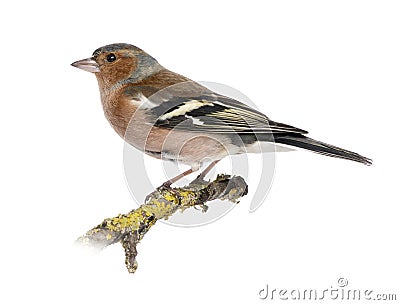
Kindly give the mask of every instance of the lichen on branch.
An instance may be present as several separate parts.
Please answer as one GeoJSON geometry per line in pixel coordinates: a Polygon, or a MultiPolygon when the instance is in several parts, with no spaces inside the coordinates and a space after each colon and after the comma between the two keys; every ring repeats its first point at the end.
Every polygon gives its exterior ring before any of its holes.
{"type": "Polygon", "coordinates": [[[218,175],[214,181],[210,182],[197,179],[193,181],[188,185],[180,188],[160,187],[147,196],[144,204],[126,214],[120,214],[115,217],[105,219],[102,223],[90,230],[84,235],[78,238],[77,243],[84,245],[102,249],[114,243],[120,242],[125,250],[125,263],[129,273],[134,273],[137,268],[136,258],[137,254],[136,246],[152,226],[160,219],[167,219],[172,215],[179,210],[183,211],[188,208],[198,206],[202,208],[205,213],[207,210],[206,203],[215,199],[226,200],[237,203],[240,198],[247,194],[247,185],[243,178],[238,176],[218,175]]]}

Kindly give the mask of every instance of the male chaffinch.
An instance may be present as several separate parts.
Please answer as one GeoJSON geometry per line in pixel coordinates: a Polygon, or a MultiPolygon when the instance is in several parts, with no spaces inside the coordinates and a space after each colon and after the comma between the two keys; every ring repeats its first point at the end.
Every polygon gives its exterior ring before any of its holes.
{"type": "Polygon", "coordinates": [[[283,150],[287,147],[301,148],[324,155],[355,161],[368,165],[372,164],[372,160],[350,151],[306,137],[307,131],[285,124],[273,121],[260,112],[234,99],[214,92],[186,77],[165,69],[151,56],[137,47],[129,44],[119,43],[101,47],[94,51],[92,57],[71,63],[73,66],[95,74],[98,81],[103,109],[107,119],[116,132],[128,143],[152,156],[190,165],[190,169],[165,183],[168,185],[193,172],[198,170],[204,160],[210,160],[210,165],[201,173],[202,178],[220,160],[230,154],[283,150]]]}

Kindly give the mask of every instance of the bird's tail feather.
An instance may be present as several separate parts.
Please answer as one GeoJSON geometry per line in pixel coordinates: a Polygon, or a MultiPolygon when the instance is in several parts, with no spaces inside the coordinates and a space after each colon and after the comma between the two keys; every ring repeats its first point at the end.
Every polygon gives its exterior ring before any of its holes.
{"type": "Polygon", "coordinates": [[[332,157],[340,158],[354,161],[362,163],[368,165],[372,165],[372,160],[354,152],[343,149],[335,146],[312,139],[303,135],[295,135],[291,136],[287,135],[289,136],[276,137],[274,142],[278,143],[305,149],[319,154],[326,155],[332,157]]]}

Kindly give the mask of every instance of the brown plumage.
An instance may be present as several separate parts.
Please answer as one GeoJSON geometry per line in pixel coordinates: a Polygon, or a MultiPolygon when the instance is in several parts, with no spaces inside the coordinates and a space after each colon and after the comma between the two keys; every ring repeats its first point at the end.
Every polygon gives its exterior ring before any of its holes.
{"type": "Polygon", "coordinates": [[[126,44],[112,44],[97,49],[90,58],[73,63],[72,65],[95,74],[98,81],[104,113],[114,130],[128,143],[152,156],[185,163],[191,166],[192,171],[197,170],[205,159],[211,162],[211,166],[227,155],[251,152],[273,151],[276,144],[306,149],[321,154],[355,161],[369,165],[371,160],[351,151],[346,150],[306,137],[306,131],[289,125],[272,121],[263,114],[236,100],[220,95],[185,77],[164,68],[152,57],[137,47],[126,44]]]}

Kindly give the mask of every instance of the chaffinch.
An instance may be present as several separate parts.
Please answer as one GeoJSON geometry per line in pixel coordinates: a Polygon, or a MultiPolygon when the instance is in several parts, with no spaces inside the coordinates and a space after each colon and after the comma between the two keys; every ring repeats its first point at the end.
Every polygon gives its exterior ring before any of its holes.
{"type": "Polygon", "coordinates": [[[229,97],[218,94],[184,76],[165,69],[151,56],[137,47],[129,44],[119,43],[101,47],[94,51],[92,57],[74,62],[72,66],[94,73],[98,81],[102,104],[106,118],[117,133],[127,142],[150,156],[188,164],[190,169],[165,183],[168,185],[199,169],[204,160],[209,160],[211,164],[201,173],[202,178],[220,160],[230,154],[284,150],[291,147],[300,148],[328,156],[351,160],[368,165],[372,164],[372,160],[361,155],[305,136],[307,131],[285,124],[273,121],[260,112],[241,102],[229,97]]]}

